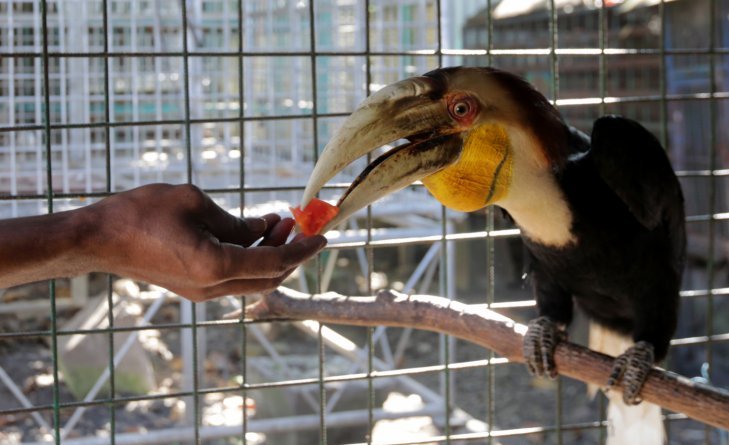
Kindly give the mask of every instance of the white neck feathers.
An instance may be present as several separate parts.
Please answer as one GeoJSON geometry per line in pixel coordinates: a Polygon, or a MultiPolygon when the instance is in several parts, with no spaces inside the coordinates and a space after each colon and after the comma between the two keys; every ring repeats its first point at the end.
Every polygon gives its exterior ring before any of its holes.
{"type": "Polygon", "coordinates": [[[508,131],[514,154],[513,172],[510,185],[505,197],[496,204],[508,211],[522,231],[523,235],[536,242],[555,247],[565,247],[578,241],[572,232],[572,213],[550,167],[541,154],[540,147],[534,146],[537,142],[522,130],[513,127],[508,131]]]}

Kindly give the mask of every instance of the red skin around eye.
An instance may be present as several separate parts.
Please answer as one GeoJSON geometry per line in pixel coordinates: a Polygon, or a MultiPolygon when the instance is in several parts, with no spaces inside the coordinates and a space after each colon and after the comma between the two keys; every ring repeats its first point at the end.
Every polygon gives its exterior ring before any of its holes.
{"type": "Polygon", "coordinates": [[[299,206],[290,208],[295,220],[303,233],[308,236],[318,234],[321,229],[338,214],[339,208],[317,198],[313,198],[307,206],[302,210],[299,206]]]}
{"type": "Polygon", "coordinates": [[[478,101],[469,95],[464,93],[455,93],[448,95],[445,99],[449,115],[461,125],[459,126],[467,127],[471,125],[478,114],[480,109],[478,101]],[[461,116],[456,115],[455,108],[459,103],[464,103],[468,105],[469,109],[467,113],[461,116]]]}

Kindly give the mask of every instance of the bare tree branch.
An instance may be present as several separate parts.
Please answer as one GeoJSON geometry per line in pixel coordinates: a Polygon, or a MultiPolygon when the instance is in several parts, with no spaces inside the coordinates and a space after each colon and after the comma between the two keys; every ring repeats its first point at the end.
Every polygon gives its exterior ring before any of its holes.
{"type": "MultiPolygon", "coordinates": [[[[410,327],[448,334],[474,343],[491,350],[515,362],[523,362],[522,343],[527,327],[490,310],[473,308],[468,305],[440,297],[421,295],[409,296],[391,291],[381,291],[377,296],[363,297],[353,297],[332,293],[310,295],[282,287],[245,308],[245,319],[263,321],[286,319],[309,319],[327,323],[366,326],[383,325],[397,327],[410,327]]],[[[672,411],[683,413],[696,420],[724,429],[729,429],[729,392],[698,383],[676,374],[656,368],[650,374],[641,393],[643,399],[672,411]]],[[[572,343],[562,341],[556,349],[555,360],[560,374],[588,383],[605,386],[611,370],[612,358],[572,343]]],[[[240,311],[225,318],[240,317],[240,311]]]]}

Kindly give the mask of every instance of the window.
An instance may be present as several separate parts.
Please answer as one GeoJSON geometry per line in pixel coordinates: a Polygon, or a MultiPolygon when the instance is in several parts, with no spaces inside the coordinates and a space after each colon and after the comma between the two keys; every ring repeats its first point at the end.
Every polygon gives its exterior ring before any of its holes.
{"type": "Polygon", "coordinates": [[[125,47],[130,44],[130,40],[129,35],[130,33],[128,28],[118,27],[114,27],[112,33],[112,43],[114,47],[125,47]]]}

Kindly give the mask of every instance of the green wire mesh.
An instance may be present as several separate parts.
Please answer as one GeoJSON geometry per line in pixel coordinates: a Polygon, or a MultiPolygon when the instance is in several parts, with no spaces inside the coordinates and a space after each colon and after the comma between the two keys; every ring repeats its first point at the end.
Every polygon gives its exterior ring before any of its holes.
{"type": "MultiPolygon", "coordinates": [[[[50,19],[60,6],[57,1],[39,0],[35,2],[5,2],[5,9],[31,3],[40,9],[42,45],[33,51],[2,50],[0,60],[38,60],[42,67],[42,120],[34,123],[0,122],[0,136],[33,132],[42,133],[45,181],[43,192],[15,193],[0,189],[0,203],[45,201],[47,213],[55,212],[59,200],[97,199],[115,193],[114,131],[181,128],[184,181],[197,184],[195,158],[198,154],[196,131],[205,125],[236,126],[240,140],[239,174],[227,187],[203,187],[214,196],[234,196],[241,209],[258,193],[300,192],[304,184],[261,186],[248,181],[250,147],[244,147],[247,133],[259,131],[258,125],[286,126],[293,120],[305,120],[311,129],[310,164],[314,163],[330,132],[325,130],[350,110],[325,108],[319,98],[337,85],[322,81],[330,58],[351,58],[363,62],[365,96],[372,92],[377,82],[403,77],[401,72],[376,75],[395,59],[408,61],[414,66],[441,66],[455,63],[509,65],[512,61],[538,59],[547,66],[546,93],[568,117],[580,110],[614,112],[633,106],[657,107],[660,138],[671,151],[669,120],[672,104],[708,104],[708,163],[701,169],[688,168],[678,172],[683,181],[702,180],[708,194],[707,207],[689,217],[688,222],[706,232],[705,284],[682,292],[686,301],[704,301],[705,332],[675,340],[675,348],[702,345],[706,363],[714,370],[718,346],[729,340],[728,334],[717,332],[715,307],[724,301],[729,290],[722,287],[714,259],[729,215],[717,204],[729,173],[720,161],[722,104],[729,96],[717,83],[729,50],[724,45],[726,2],[715,0],[701,2],[709,18],[708,45],[704,48],[667,47],[668,9],[678,2],[659,1],[655,6],[659,29],[657,47],[619,48],[609,38],[615,18],[611,11],[622,2],[596,2],[597,26],[589,31],[598,37],[591,47],[561,46],[560,22],[572,19],[561,0],[544,0],[547,48],[502,47],[500,39],[512,33],[497,25],[492,11],[503,2],[488,0],[478,15],[484,19],[483,33],[474,46],[450,47],[445,43],[444,9],[466,3],[441,0],[412,0],[390,5],[383,1],[365,0],[355,4],[364,11],[363,47],[344,50],[322,50],[319,40],[327,40],[326,31],[320,30],[319,11],[327,9],[326,2],[302,1],[301,16],[307,19],[307,32],[291,51],[260,51],[246,45],[243,31],[236,34],[235,49],[189,49],[201,30],[189,22],[190,8],[203,7],[209,2],[172,2],[180,11],[178,25],[181,45],[152,51],[112,50],[116,1],[102,0],[99,10],[103,39],[101,49],[52,51],[50,19]],[[115,121],[113,73],[126,59],[165,61],[177,67],[182,80],[181,114],[115,121]],[[247,109],[246,85],[257,81],[245,71],[263,58],[278,66],[296,60],[307,65],[312,106],[294,114],[263,114],[247,109]],[[55,65],[72,59],[101,61],[103,88],[102,118],[91,122],[60,121],[54,119],[55,65]],[[54,173],[60,168],[53,148],[59,131],[100,130],[103,134],[105,176],[102,189],[82,192],[58,187],[54,173]],[[190,73],[191,59],[229,59],[237,68],[238,109],[231,115],[206,115],[195,110],[191,94],[197,80],[190,73]],[[647,95],[611,96],[611,64],[618,58],[656,57],[659,64],[658,91],[647,95]],[[378,13],[386,14],[388,6],[410,20],[434,17],[433,39],[420,47],[406,39],[391,46],[378,44],[387,30],[376,28],[372,18],[378,13]],[[705,56],[710,74],[707,91],[669,91],[668,67],[677,57],[705,56]],[[595,88],[589,98],[563,97],[561,93],[570,78],[560,74],[576,58],[597,60],[595,88]]],[[[108,406],[110,443],[115,444],[118,432],[117,409],[129,403],[188,397],[192,402],[192,442],[204,443],[202,419],[206,395],[237,394],[245,400],[253,391],[315,385],[318,395],[318,441],[323,444],[339,443],[328,424],[328,399],[335,384],[364,381],[365,434],[359,442],[372,443],[372,431],[377,421],[375,411],[381,404],[376,391],[378,381],[406,376],[431,375],[443,397],[441,435],[416,441],[392,443],[519,443],[542,434],[549,443],[570,443],[578,435],[596,431],[598,439],[604,439],[604,412],[592,422],[577,422],[565,415],[567,385],[561,381],[553,390],[553,419],[532,428],[503,428],[499,398],[504,390],[498,383],[505,365],[492,353],[485,353],[483,361],[462,359],[455,339],[439,336],[437,364],[405,367],[384,373],[376,369],[376,329],[365,331],[366,372],[337,374],[328,369],[328,350],[319,327],[316,350],[317,374],[273,382],[250,382],[249,375],[250,327],[238,321],[199,321],[197,306],[191,303],[190,320],[131,328],[116,326],[113,315],[112,277],[107,278],[108,329],[59,330],[56,281],[49,281],[50,327],[46,330],[0,332],[0,339],[9,342],[48,336],[52,353],[53,403],[0,411],[0,417],[51,412],[54,442],[61,445],[62,412],[80,407],[108,406]],[[151,330],[192,333],[192,388],[171,394],[119,395],[114,363],[115,334],[151,330]],[[85,402],[62,400],[57,340],[74,334],[99,334],[107,336],[110,374],[108,396],[85,402]],[[200,380],[199,330],[239,328],[239,365],[243,375],[240,384],[205,388],[200,380]],[[481,419],[488,426],[484,433],[464,433],[451,423],[461,395],[456,382],[467,371],[479,372],[478,392],[483,398],[481,419]]],[[[441,245],[437,293],[458,299],[454,277],[446,272],[456,268],[449,253],[458,243],[477,242],[485,247],[485,286],[478,302],[498,306],[496,283],[500,278],[499,262],[508,251],[503,247],[514,235],[501,231],[496,213],[490,209],[476,228],[450,228],[448,211],[441,209],[439,235],[375,240],[372,210],[368,211],[365,239],[328,251],[364,248],[367,267],[364,273],[367,293],[374,292],[373,281],[381,250],[441,245]]],[[[242,1],[229,2],[238,31],[246,27],[248,14],[259,14],[267,2],[242,1]]],[[[671,441],[679,440],[684,417],[668,415],[671,441]]],[[[237,440],[246,444],[250,421],[243,409],[237,440]]],[[[721,444],[718,432],[706,427],[702,441],[721,444]]],[[[313,289],[320,289],[323,266],[318,260],[313,289]]],[[[342,188],[340,184],[329,189],[335,192],[342,188]]]]}

